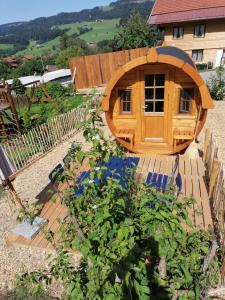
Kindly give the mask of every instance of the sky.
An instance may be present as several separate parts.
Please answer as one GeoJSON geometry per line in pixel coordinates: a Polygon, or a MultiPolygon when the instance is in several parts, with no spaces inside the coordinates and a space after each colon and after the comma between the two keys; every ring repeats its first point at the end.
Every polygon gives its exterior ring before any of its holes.
{"type": "Polygon", "coordinates": [[[88,8],[92,8],[96,6],[106,5],[114,1],[106,0],[0,0],[0,12],[1,10],[0,19],[0,24],[3,24],[20,21],[26,21],[31,20],[38,17],[55,15],[61,12],[73,12],[88,8]]]}

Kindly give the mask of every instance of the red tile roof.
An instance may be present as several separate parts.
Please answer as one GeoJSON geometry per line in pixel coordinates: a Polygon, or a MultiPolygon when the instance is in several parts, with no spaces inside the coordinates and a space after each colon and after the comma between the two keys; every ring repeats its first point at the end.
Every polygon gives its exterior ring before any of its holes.
{"type": "Polygon", "coordinates": [[[156,0],[154,7],[148,21],[149,24],[165,24],[173,22],[178,22],[196,20],[202,20],[220,18],[225,18],[225,0],[156,0]]]}

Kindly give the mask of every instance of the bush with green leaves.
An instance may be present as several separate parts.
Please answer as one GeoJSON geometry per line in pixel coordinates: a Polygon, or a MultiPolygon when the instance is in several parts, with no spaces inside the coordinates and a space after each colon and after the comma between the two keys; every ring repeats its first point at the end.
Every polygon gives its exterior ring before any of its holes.
{"type": "Polygon", "coordinates": [[[224,100],[225,92],[225,70],[223,66],[219,66],[215,71],[216,72],[214,76],[213,74],[207,82],[208,87],[212,97],[214,100],[218,100],[219,101],[224,100]]]}
{"type": "MultiPolygon", "coordinates": [[[[52,98],[53,99],[61,98],[65,96],[66,90],[66,89],[61,83],[54,81],[53,82],[49,82],[45,84],[44,85],[44,86],[48,93],[52,98]]],[[[46,96],[40,86],[38,86],[37,88],[36,86],[34,93],[34,97],[39,99],[46,98],[46,96]]]]}
{"type": "MultiPolygon", "coordinates": [[[[157,299],[172,299],[173,295],[177,295],[177,299],[200,299],[205,296],[206,288],[215,286],[218,281],[219,262],[216,257],[211,261],[206,272],[202,272],[205,259],[209,253],[214,235],[210,232],[204,231],[192,224],[189,218],[187,209],[194,204],[194,199],[184,199],[180,201],[177,197],[176,189],[169,186],[165,194],[150,187],[144,182],[136,180],[134,174],[135,170],[133,166],[125,168],[125,175],[119,173],[116,177],[126,181],[126,188],[114,176],[105,178],[106,164],[112,155],[123,158],[123,151],[113,142],[105,138],[101,127],[103,123],[96,110],[90,110],[90,116],[84,124],[84,136],[87,142],[91,142],[92,146],[89,151],[85,152],[81,149],[81,145],[72,145],[65,160],[65,169],[73,162],[81,164],[88,158],[90,166],[90,177],[83,182],[83,193],[77,193],[80,184],[71,184],[65,191],[62,202],[69,208],[70,219],[62,225],[60,242],[55,246],[59,254],[51,261],[49,270],[26,273],[17,281],[17,286],[23,295],[29,295],[30,298],[48,290],[48,286],[55,280],[63,283],[64,291],[63,299],[92,300],[126,300],[138,299],[142,300],[157,299]],[[74,251],[81,251],[82,257],[79,266],[73,264],[74,251]],[[189,225],[189,231],[185,230],[185,224],[189,225]]],[[[54,237],[50,235],[49,239],[54,243],[54,237]]],[[[69,179],[74,182],[74,176],[69,179]]]]}
{"type": "Polygon", "coordinates": [[[24,95],[26,92],[26,87],[24,86],[23,85],[21,81],[19,80],[21,79],[15,78],[13,81],[12,85],[12,89],[16,92],[17,95],[24,95]]]}
{"type": "Polygon", "coordinates": [[[123,50],[132,49],[151,46],[155,46],[157,43],[161,38],[161,34],[157,29],[155,26],[151,26],[147,24],[145,19],[138,13],[133,12],[129,17],[126,26],[120,28],[120,31],[115,35],[114,42],[114,47],[118,50],[123,50]]]}

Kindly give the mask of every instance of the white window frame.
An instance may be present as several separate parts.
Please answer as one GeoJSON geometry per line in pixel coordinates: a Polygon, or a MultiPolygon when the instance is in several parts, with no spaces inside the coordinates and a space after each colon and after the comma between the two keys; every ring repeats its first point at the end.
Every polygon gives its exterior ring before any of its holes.
{"type": "Polygon", "coordinates": [[[192,59],[196,62],[202,62],[203,60],[203,49],[194,49],[196,50],[192,50],[192,59]],[[195,59],[195,55],[196,53],[196,57],[195,59]]]}
{"type": "Polygon", "coordinates": [[[184,35],[184,27],[180,26],[176,26],[174,27],[173,28],[173,39],[183,39],[184,35]]]}
{"type": "Polygon", "coordinates": [[[197,38],[204,38],[205,36],[205,26],[206,28],[205,24],[197,24],[199,25],[195,25],[194,28],[194,37],[197,38]]]}

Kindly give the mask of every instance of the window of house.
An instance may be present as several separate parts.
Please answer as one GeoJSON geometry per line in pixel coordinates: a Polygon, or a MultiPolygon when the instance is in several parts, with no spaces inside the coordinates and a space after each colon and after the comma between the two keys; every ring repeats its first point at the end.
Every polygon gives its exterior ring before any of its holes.
{"type": "Polygon", "coordinates": [[[173,30],[173,39],[182,39],[184,34],[184,28],[182,27],[174,27],[173,30]]]}
{"type": "Polygon", "coordinates": [[[203,59],[203,50],[193,50],[192,53],[192,57],[195,62],[201,62],[203,59]]]}
{"type": "Polygon", "coordinates": [[[205,25],[203,24],[198,24],[200,25],[196,25],[194,28],[194,37],[198,38],[202,38],[205,37],[205,25]]]}
{"type": "Polygon", "coordinates": [[[146,75],[145,78],[145,95],[144,112],[147,113],[163,113],[164,111],[164,100],[165,80],[165,75],[163,74],[156,74],[152,75],[146,75]]]}
{"type": "Polygon", "coordinates": [[[131,104],[131,90],[119,90],[120,103],[121,113],[126,114],[132,113],[130,112],[132,111],[131,104]]]}
{"type": "Polygon", "coordinates": [[[192,101],[194,97],[194,88],[188,88],[190,89],[184,88],[186,89],[180,89],[179,109],[179,113],[185,113],[190,114],[192,111],[192,101]]]}

